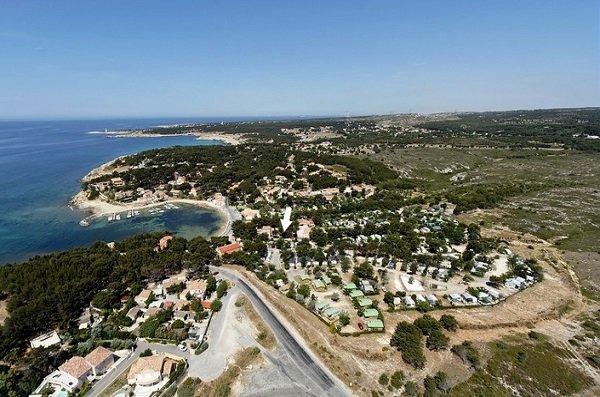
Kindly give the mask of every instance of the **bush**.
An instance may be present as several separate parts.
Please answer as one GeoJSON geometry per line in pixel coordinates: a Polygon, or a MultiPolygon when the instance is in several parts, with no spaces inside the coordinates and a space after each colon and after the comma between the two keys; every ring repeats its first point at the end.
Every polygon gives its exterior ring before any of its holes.
{"type": "Polygon", "coordinates": [[[207,342],[205,341],[200,344],[200,345],[195,351],[195,355],[198,355],[205,351],[209,346],[207,342]]]}
{"type": "Polygon", "coordinates": [[[211,303],[210,308],[212,311],[216,312],[220,311],[222,307],[222,303],[221,300],[217,299],[216,299],[211,303]]]}
{"type": "Polygon", "coordinates": [[[391,375],[390,380],[390,386],[395,389],[398,389],[402,387],[405,377],[402,371],[396,371],[391,375]]]}
{"type": "Polygon", "coordinates": [[[152,350],[149,348],[146,349],[140,353],[140,357],[145,357],[152,356],[152,350]]]}
{"type": "Polygon", "coordinates": [[[454,353],[465,362],[468,362],[473,368],[478,369],[480,368],[480,360],[478,351],[473,347],[470,341],[464,341],[462,344],[453,346],[451,350],[454,353]]]}
{"type": "Polygon", "coordinates": [[[440,323],[436,319],[429,315],[425,313],[421,318],[414,320],[414,325],[420,330],[422,334],[426,335],[430,335],[432,331],[440,329],[440,323]]]}
{"type": "Polygon", "coordinates": [[[445,329],[449,331],[455,332],[458,328],[458,323],[454,316],[446,314],[443,314],[440,318],[439,322],[441,326],[445,329]]]}
{"type": "Polygon", "coordinates": [[[401,321],[397,326],[394,333],[391,338],[390,345],[397,347],[398,350],[402,352],[402,357],[404,361],[412,365],[416,368],[424,368],[425,358],[423,353],[421,340],[422,336],[420,329],[416,326],[405,321],[401,321]]]}
{"type": "Polygon", "coordinates": [[[180,397],[194,397],[195,392],[197,388],[201,383],[201,380],[198,378],[188,377],[185,381],[181,383],[177,389],[177,395],[180,397]]]}
{"type": "Polygon", "coordinates": [[[388,378],[387,374],[383,373],[379,378],[378,381],[380,385],[385,386],[389,383],[389,376],[388,378]]]}
{"type": "Polygon", "coordinates": [[[426,346],[429,350],[433,350],[435,351],[445,349],[449,346],[449,338],[440,330],[432,330],[426,342],[426,346]]]}
{"type": "Polygon", "coordinates": [[[171,325],[171,329],[180,329],[184,328],[185,324],[183,320],[179,319],[178,319],[174,321],[173,322],[171,325]]]}

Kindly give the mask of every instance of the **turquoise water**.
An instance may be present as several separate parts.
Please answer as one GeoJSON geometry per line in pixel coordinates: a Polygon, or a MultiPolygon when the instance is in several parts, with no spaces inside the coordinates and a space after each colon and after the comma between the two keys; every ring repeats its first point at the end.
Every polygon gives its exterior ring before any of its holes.
{"type": "Polygon", "coordinates": [[[14,122],[0,122],[0,265],[23,260],[33,255],[51,252],[89,244],[97,240],[114,241],[145,231],[156,231],[167,230],[187,238],[198,235],[206,236],[216,231],[221,223],[218,214],[212,211],[189,206],[182,206],[177,210],[167,210],[158,216],[149,216],[144,210],[138,218],[126,219],[123,212],[121,221],[108,223],[104,220],[97,221],[87,228],[80,227],[78,222],[88,214],[81,211],[69,209],[69,199],[80,190],[79,180],[90,170],[118,156],[155,148],[182,145],[206,145],[223,144],[218,141],[201,141],[192,137],[120,138],[87,133],[91,131],[97,131],[147,127],[166,124],[209,121],[205,120],[142,119],[138,120],[59,121],[14,122]]]}

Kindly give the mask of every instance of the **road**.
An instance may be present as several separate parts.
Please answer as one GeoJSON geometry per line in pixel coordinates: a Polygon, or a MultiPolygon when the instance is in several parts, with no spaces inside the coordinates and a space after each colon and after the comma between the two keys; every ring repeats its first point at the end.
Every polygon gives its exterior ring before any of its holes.
{"type": "Polygon", "coordinates": [[[264,300],[248,282],[238,273],[229,269],[219,268],[212,269],[219,270],[222,275],[233,280],[240,289],[250,300],[261,317],[272,330],[282,350],[290,359],[296,369],[282,366],[281,370],[286,373],[297,372],[299,376],[290,377],[311,395],[320,396],[347,396],[351,395],[340,381],[325,367],[321,363],[291,332],[281,319],[281,315],[277,314],[266,304],[264,300]]]}
{"type": "Polygon", "coordinates": [[[131,355],[121,362],[100,380],[94,384],[88,393],[86,393],[86,397],[97,397],[121,375],[124,371],[128,369],[133,362],[138,358],[140,353],[151,346],[139,340],[138,339],[137,345],[134,351],[131,355]]]}

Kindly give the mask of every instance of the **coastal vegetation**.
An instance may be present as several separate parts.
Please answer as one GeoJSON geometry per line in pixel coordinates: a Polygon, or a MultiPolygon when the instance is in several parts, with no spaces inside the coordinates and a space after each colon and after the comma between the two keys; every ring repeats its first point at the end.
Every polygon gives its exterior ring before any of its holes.
{"type": "MultiPolygon", "coordinates": [[[[208,273],[207,266],[215,257],[214,245],[200,237],[188,241],[181,238],[172,239],[168,250],[156,250],[157,242],[165,233],[139,235],[116,243],[113,249],[100,241],[86,248],[78,248],[63,252],[35,257],[23,263],[0,267],[0,290],[7,300],[9,316],[0,328],[0,358],[11,366],[0,366],[0,395],[28,395],[48,372],[48,368],[55,367],[70,353],[53,349],[35,349],[29,354],[24,354],[30,339],[53,328],[63,329],[72,336],[73,353],[87,353],[93,349],[93,344],[81,351],[77,339],[90,340],[78,330],[76,321],[92,300],[109,313],[119,306],[123,296],[133,296],[140,292],[147,281],[157,280],[188,267],[197,273],[208,273]]],[[[131,337],[119,331],[119,324],[108,322],[102,328],[102,339],[126,339],[131,337]]],[[[153,337],[162,319],[157,316],[141,329],[153,337]]]]}
{"type": "MultiPolygon", "coordinates": [[[[535,284],[544,283],[548,262],[556,270],[566,266],[536,245],[545,244],[522,234],[523,242],[533,255],[511,253],[508,238],[490,237],[489,229],[501,225],[546,238],[557,238],[556,247],[598,252],[597,199],[597,153],[598,109],[548,111],[437,115],[424,119],[414,115],[291,122],[233,123],[169,127],[159,133],[195,133],[199,131],[245,135],[245,142],[235,146],[180,147],[147,151],[115,160],[109,172],[92,175],[82,186],[88,198],[116,203],[162,202],[173,197],[224,202],[243,211],[243,218],[229,224],[237,248],[226,254],[214,250],[229,243],[227,236],[210,239],[173,237],[166,250],[156,246],[164,233],[144,234],[110,245],[101,242],[64,252],[34,257],[23,263],[0,267],[0,299],[6,303],[8,317],[0,328],[0,392],[26,396],[44,375],[74,353],[82,354],[107,341],[117,347],[131,347],[133,336],[121,330],[133,322],[126,315],[131,299],[149,283],[186,269],[206,276],[206,292],[218,296],[209,304],[212,311],[226,310],[227,284],[208,274],[207,264],[240,265],[293,306],[326,323],[333,334],[360,336],[369,350],[349,349],[362,359],[386,357],[400,369],[364,380],[378,396],[402,388],[405,394],[422,388],[424,395],[506,395],[507,386],[524,395],[540,395],[536,390],[555,390],[569,396],[594,384],[573,359],[589,348],[588,361],[597,363],[598,316],[588,315],[577,320],[586,333],[573,338],[566,347],[534,330],[528,337],[500,338],[487,343],[470,342],[467,334],[474,329],[484,332],[485,320],[463,328],[469,305],[481,307],[476,313],[493,313],[498,302],[535,284]],[[60,329],[69,338],[66,349],[27,349],[27,340],[50,329],[60,329]],[[106,321],[94,337],[77,329],[77,319],[90,304],[102,311],[106,321]],[[443,356],[446,365],[457,365],[463,372],[457,376],[437,369],[424,378],[418,372],[443,356]],[[420,279],[431,294],[426,297],[400,288],[420,279]],[[281,229],[281,215],[286,207],[294,207],[288,230],[281,229]],[[572,191],[580,205],[568,205],[560,195],[572,191]],[[383,332],[386,347],[368,337],[371,332],[383,332]],[[461,294],[438,292],[440,286],[453,288],[461,294]],[[347,306],[339,312],[330,310],[340,301],[347,306]],[[587,165],[584,171],[575,170],[572,161],[587,165]],[[276,248],[278,264],[269,262],[276,248]],[[456,305],[451,315],[442,311],[456,305]],[[496,299],[488,293],[500,290],[496,299]],[[372,329],[363,329],[370,320],[372,329]]],[[[171,313],[169,308],[145,319],[138,328],[139,336],[181,341],[188,326],[181,319],[169,324],[171,313]]],[[[228,393],[236,375],[224,382],[202,383],[213,392],[228,393]]],[[[268,330],[261,325],[257,338],[265,347],[274,344],[268,330]]],[[[166,292],[180,293],[186,284],[173,283],[166,292]]],[[[584,281],[591,292],[596,282],[593,277],[584,281]]],[[[557,308],[545,308],[548,317],[557,308]]],[[[197,306],[199,318],[207,313],[197,306]]]]}

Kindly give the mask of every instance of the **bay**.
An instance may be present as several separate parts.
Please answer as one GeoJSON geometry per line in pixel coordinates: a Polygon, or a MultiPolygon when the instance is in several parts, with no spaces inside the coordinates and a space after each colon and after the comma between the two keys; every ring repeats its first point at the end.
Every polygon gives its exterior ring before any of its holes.
{"type": "Polygon", "coordinates": [[[185,206],[153,216],[142,210],[141,216],[116,222],[99,221],[86,228],[80,227],[79,222],[87,213],[69,208],[68,202],[80,189],[80,179],[92,169],[119,156],[162,147],[197,145],[221,145],[220,141],[199,140],[192,136],[152,137],[112,137],[101,134],[90,134],[91,131],[118,130],[184,123],[222,121],[210,119],[178,119],[79,120],[59,121],[0,121],[0,265],[24,260],[31,256],[86,245],[98,240],[113,241],[144,232],[167,230],[187,238],[198,235],[207,236],[217,231],[222,221],[218,213],[211,210],[185,206]]]}

